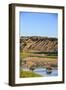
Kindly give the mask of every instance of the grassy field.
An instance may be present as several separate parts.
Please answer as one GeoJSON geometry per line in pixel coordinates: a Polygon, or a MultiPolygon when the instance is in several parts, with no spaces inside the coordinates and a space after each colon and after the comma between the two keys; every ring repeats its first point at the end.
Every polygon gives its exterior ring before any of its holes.
{"type": "Polygon", "coordinates": [[[40,77],[42,76],[34,73],[35,72],[25,71],[21,71],[20,73],[20,77],[24,77],[22,78],[29,77],[40,77]]]}
{"type": "Polygon", "coordinates": [[[20,52],[20,57],[23,59],[27,57],[33,57],[46,58],[57,58],[57,54],[52,53],[50,54],[43,52],[44,53],[40,52],[20,52]]]}

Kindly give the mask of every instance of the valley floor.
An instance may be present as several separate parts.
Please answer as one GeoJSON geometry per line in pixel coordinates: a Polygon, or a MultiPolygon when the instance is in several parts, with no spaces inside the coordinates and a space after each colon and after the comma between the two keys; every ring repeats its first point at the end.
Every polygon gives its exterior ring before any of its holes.
{"type": "Polygon", "coordinates": [[[31,77],[35,76],[33,77],[42,76],[33,72],[27,71],[29,70],[25,71],[22,70],[24,69],[25,70],[25,68],[26,68],[32,71],[33,70],[37,68],[42,68],[40,67],[48,69],[49,71],[52,70],[57,70],[57,66],[58,62],[57,55],[55,54],[46,54],[43,52],[44,53],[40,52],[42,53],[34,52],[20,52],[20,77],[31,77]]]}

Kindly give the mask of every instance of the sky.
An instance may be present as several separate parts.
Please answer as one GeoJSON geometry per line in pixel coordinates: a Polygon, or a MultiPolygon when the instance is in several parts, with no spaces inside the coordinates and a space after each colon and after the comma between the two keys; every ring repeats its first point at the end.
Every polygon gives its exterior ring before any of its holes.
{"type": "Polygon", "coordinates": [[[19,17],[19,24],[20,36],[39,36],[52,37],[56,37],[57,39],[58,35],[58,14],[56,13],[45,13],[31,12],[20,12],[19,17]]]}

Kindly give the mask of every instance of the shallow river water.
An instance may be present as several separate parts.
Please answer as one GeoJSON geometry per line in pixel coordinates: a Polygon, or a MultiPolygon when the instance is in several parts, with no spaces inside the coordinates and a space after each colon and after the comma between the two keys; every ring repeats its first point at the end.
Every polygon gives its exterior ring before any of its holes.
{"type": "Polygon", "coordinates": [[[56,69],[52,70],[52,72],[48,74],[46,69],[42,68],[36,68],[33,72],[37,73],[35,74],[40,74],[42,76],[57,76],[58,74],[58,70],[56,69]]]}

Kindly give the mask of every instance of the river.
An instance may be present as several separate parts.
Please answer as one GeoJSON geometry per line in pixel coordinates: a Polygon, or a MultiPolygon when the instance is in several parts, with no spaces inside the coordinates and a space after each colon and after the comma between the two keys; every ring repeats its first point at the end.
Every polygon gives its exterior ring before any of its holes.
{"type": "Polygon", "coordinates": [[[37,68],[32,72],[36,72],[35,73],[40,75],[43,76],[57,76],[58,74],[58,70],[56,69],[52,70],[52,72],[51,73],[47,73],[47,72],[46,68],[37,68]]]}

